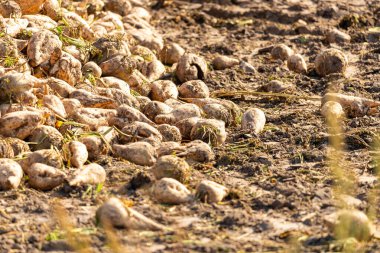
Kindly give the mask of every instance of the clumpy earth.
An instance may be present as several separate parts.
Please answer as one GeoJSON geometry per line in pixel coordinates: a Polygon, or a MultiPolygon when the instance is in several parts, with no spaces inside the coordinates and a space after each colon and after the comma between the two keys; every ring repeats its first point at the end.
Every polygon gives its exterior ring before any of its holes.
{"type": "MultiPolygon", "coordinates": [[[[150,8],[153,18],[152,23],[166,40],[178,43],[188,51],[204,56],[209,63],[218,54],[230,56],[248,62],[257,70],[253,73],[248,73],[238,66],[224,70],[212,70],[205,81],[214,95],[220,94],[236,103],[243,109],[251,107],[261,108],[266,114],[267,122],[264,131],[259,134],[228,128],[228,139],[224,145],[215,149],[216,160],[209,164],[197,164],[192,167],[192,178],[187,186],[193,191],[200,180],[209,179],[228,187],[232,191],[221,204],[208,204],[198,201],[176,206],[156,204],[149,196],[149,168],[102,156],[98,162],[107,170],[107,181],[103,186],[91,187],[73,192],[62,187],[49,192],[40,192],[27,187],[0,193],[0,252],[32,252],[49,251],[62,252],[74,249],[67,238],[78,240],[84,245],[91,245],[91,250],[85,249],[77,252],[269,252],[279,251],[298,252],[345,251],[348,242],[336,240],[323,219],[338,208],[334,192],[335,179],[328,163],[329,130],[324,119],[320,114],[320,102],[317,98],[330,90],[346,94],[380,100],[380,28],[380,2],[367,0],[338,1],[286,0],[261,1],[257,0],[179,1],[172,0],[157,8],[150,8]],[[128,200],[132,207],[154,220],[173,229],[165,232],[146,232],[118,230],[111,236],[96,224],[94,214],[98,206],[112,195],[128,200]],[[315,72],[313,61],[319,52],[330,47],[339,48],[347,54],[350,62],[346,75],[332,75],[321,79],[315,72]],[[309,69],[307,74],[297,74],[288,70],[283,62],[271,59],[269,46],[282,42],[305,57],[309,69]],[[235,95],[233,91],[255,91],[272,80],[279,80],[290,85],[284,96],[251,94],[235,95]],[[327,43],[324,36],[326,29],[337,27],[351,36],[351,42],[340,45],[327,43]],[[108,238],[114,238],[114,244],[108,238]]],[[[355,176],[354,186],[346,192],[355,198],[354,206],[365,212],[378,207],[378,203],[370,204],[370,193],[376,193],[376,164],[373,157],[378,152],[374,146],[380,125],[379,114],[357,118],[350,118],[343,121],[345,148],[340,167],[355,176]]],[[[356,252],[380,252],[380,242],[374,238],[369,243],[354,243],[356,252]]],[[[373,222],[378,225],[376,217],[373,222]]]]}

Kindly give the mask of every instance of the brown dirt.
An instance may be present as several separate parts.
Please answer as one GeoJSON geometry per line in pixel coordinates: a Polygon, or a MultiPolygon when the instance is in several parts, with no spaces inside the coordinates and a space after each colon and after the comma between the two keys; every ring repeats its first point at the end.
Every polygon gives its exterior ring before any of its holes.
{"type": "MultiPolygon", "coordinates": [[[[59,239],[61,232],[54,218],[53,203],[63,206],[68,211],[71,222],[78,228],[77,237],[88,232],[95,252],[111,252],[103,230],[95,225],[94,213],[98,205],[106,198],[114,195],[131,200],[137,210],[159,222],[174,228],[169,232],[151,232],[117,231],[120,241],[131,252],[262,252],[287,250],[291,252],[341,251],[343,245],[333,239],[322,219],[337,208],[331,191],[334,181],[326,161],[328,138],[326,125],[319,113],[320,103],[307,100],[249,96],[229,97],[242,108],[254,107],[263,108],[267,117],[267,124],[264,132],[258,135],[228,128],[229,136],[225,145],[216,150],[216,163],[194,166],[192,179],[188,187],[193,190],[197,182],[206,177],[234,190],[222,204],[212,205],[197,202],[176,206],[160,205],[150,200],[146,185],[149,181],[148,169],[123,162],[104,158],[99,162],[106,167],[108,177],[102,191],[68,191],[64,187],[50,192],[38,192],[27,187],[14,191],[0,192],[0,252],[39,252],[45,250],[60,252],[71,249],[68,244],[59,239]],[[47,240],[54,235],[58,235],[58,240],[47,240]]],[[[221,90],[255,90],[269,81],[274,79],[293,84],[294,88],[286,92],[295,95],[323,95],[329,86],[343,93],[376,99],[380,98],[380,43],[378,34],[369,35],[368,28],[380,25],[380,2],[374,0],[326,1],[311,0],[299,1],[274,0],[270,1],[248,0],[214,1],[203,4],[175,1],[154,12],[154,24],[166,39],[180,44],[188,51],[201,54],[210,62],[216,54],[230,55],[250,63],[257,69],[256,73],[246,74],[237,67],[221,71],[212,71],[206,81],[212,91],[221,90]],[[313,62],[318,52],[331,46],[323,41],[324,30],[340,25],[352,36],[352,42],[339,47],[351,58],[350,78],[337,75],[319,78],[313,69],[313,62]],[[270,54],[261,49],[277,43],[285,43],[305,57],[310,69],[307,75],[298,75],[287,70],[283,63],[271,59],[270,54]],[[295,29],[294,24],[300,18],[308,23],[308,33],[295,29]]],[[[368,190],[374,187],[374,168],[370,151],[380,124],[379,115],[344,120],[346,148],[344,167],[354,172],[358,179],[357,186],[351,194],[361,201],[359,208],[365,212],[368,208],[368,190]]],[[[380,245],[376,239],[367,244],[361,244],[357,252],[380,252],[380,245]]]]}

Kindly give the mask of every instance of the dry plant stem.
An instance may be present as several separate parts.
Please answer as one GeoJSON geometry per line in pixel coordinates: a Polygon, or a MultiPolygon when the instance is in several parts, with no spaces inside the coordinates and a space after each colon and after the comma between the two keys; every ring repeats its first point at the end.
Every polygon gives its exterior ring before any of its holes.
{"type": "MultiPolygon", "coordinates": [[[[276,97],[282,97],[292,99],[299,99],[315,101],[321,101],[321,97],[319,96],[296,95],[294,95],[280,93],[262,92],[254,91],[216,91],[211,94],[211,97],[218,98],[236,96],[242,96],[246,95],[255,96],[276,97]]],[[[185,100],[186,102],[186,99],[182,99],[185,100]]]]}
{"type": "MultiPolygon", "coordinates": [[[[352,195],[354,187],[354,183],[351,178],[347,173],[341,166],[341,162],[344,161],[344,149],[343,145],[344,141],[342,133],[342,120],[330,117],[327,119],[327,123],[329,135],[329,145],[331,149],[327,152],[328,162],[332,174],[336,181],[333,189],[334,191],[334,196],[336,200],[341,200],[340,196],[344,194],[348,195],[352,195]]],[[[344,203],[337,203],[341,208],[345,206],[340,206],[344,203]]]]}
{"type": "MultiPolygon", "coordinates": [[[[376,220],[377,214],[377,210],[376,210],[379,204],[379,197],[380,185],[378,182],[373,188],[369,190],[368,195],[368,201],[367,216],[368,216],[370,220],[376,220]]],[[[373,147],[375,151],[372,156],[376,166],[374,170],[374,174],[379,181],[380,175],[380,142],[379,137],[380,137],[377,133],[376,135],[376,140],[373,146],[375,147],[373,147]]]]}
{"type": "Polygon", "coordinates": [[[65,232],[67,240],[69,244],[74,250],[75,251],[79,253],[92,253],[94,252],[91,247],[89,243],[90,242],[90,238],[88,236],[84,235],[80,235],[73,233],[74,226],[73,225],[70,220],[70,217],[66,210],[63,207],[61,203],[59,203],[59,200],[54,200],[52,204],[52,209],[54,216],[54,217],[59,225],[60,229],[65,232]]]}
{"type": "Polygon", "coordinates": [[[116,253],[127,253],[129,252],[121,243],[114,228],[109,220],[105,219],[102,224],[107,240],[108,247],[111,249],[111,252],[116,253]]]}
{"type": "MultiPolygon", "coordinates": [[[[350,210],[350,206],[343,200],[342,196],[355,196],[357,182],[351,167],[353,165],[344,160],[344,148],[342,124],[341,118],[337,117],[327,117],[327,124],[329,135],[329,142],[330,150],[327,151],[328,163],[332,176],[335,180],[335,183],[332,189],[337,208],[336,214],[346,211],[349,215],[343,216],[338,215],[338,221],[334,226],[334,231],[335,239],[339,240],[343,239],[344,240],[352,236],[359,240],[366,240],[370,239],[370,227],[368,219],[366,222],[360,222],[363,218],[356,213],[351,213],[355,211],[361,214],[361,212],[354,210],[350,210]]],[[[366,214],[363,214],[364,218],[367,218],[366,214]]]]}

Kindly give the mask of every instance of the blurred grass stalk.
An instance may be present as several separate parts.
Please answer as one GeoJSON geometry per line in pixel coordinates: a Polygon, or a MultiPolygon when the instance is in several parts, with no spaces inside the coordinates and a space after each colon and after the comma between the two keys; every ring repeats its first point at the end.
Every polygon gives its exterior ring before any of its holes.
{"type": "Polygon", "coordinates": [[[372,147],[374,152],[372,152],[372,158],[374,165],[375,163],[374,169],[374,173],[376,177],[378,182],[375,183],[373,187],[368,193],[368,203],[367,214],[369,218],[370,219],[374,221],[377,219],[377,207],[379,203],[379,194],[380,186],[379,182],[380,176],[380,138],[379,134],[376,134],[375,140],[372,147]]]}
{"type": "Polygon", "coordinates": [[[70,220],[70,217],[65,209],[62,205],[57,199],[53,203],[52,208],[54,216],[59,226],[60,230],[61,230],[66,233],[65,234],[66,239],[68,243],[75,251],[75,252],[84,253],[90,253],[94,252],[91,247],[90,244],[90,240],[89,236],[82,234],[74,233],[74,227],[70,220]]]}
{"type": "MultiPolygon", "coordinates": [[[[337,208],[336,213],[340,211],[346,210],[351,208],[345,200],[347,196],[354,196],[356,190],[355,187],[355,177],[352,166],[345,159],[344,134],[343,123],[344,117],[338,118],[330,112],[326,117],[327,129],[329,139],[329,143],[326,156],[332,177],[334,181],[333,190],[333,197],[337,208]]],[[[351,237],[351,221],[343,221],[337,220],[334,229],[334,235],[336,240],[345,240],[351,237]]],[[[351,249],[343,247],[343,252],[350,251],[351,249]]]]}
{"type": "Polygon", "coordinates": [[[111,250],[111,252],[116,253],[127,253],[128,251],[122,244],[120,241],[116,232],[110,221],[111,220],[104,219],[102,222],[102,223],[107,240],[107,245],[111,250]]]}
{"type": "MultiPolygon", "coordinates": [[[[357,178],[353,170],[355,165],[348,162],[345,158],[344,135],[343,122],[344,118],[337,118],[331,115],[328,115],[326,120],[329,137],[329,147],[327,151],[328,165],[334,180],[333,193],[337,208],[337,212],[345,210],[354,210],[355,207],[350,205],[346,199],[347,196],[355,197],[357,193],[357,178]]],[[[356,222],[354,216],[353,216],[341,216],[334,228],[334,235],[337,240],[343,240],[345,245],[347,240],[351,240],[354,234],[356,238],[365,237],[365,229],[361,228],[356,222]],[[359,231],[363,232],[363,235],[358,235],[359,231]],[[341,220],[344,217],[350,220],[341,220]]],[[[378,184],[368,191],[367,214],[368,218],[373,221],[376,220],[377,214],[376,208],[379,200],[378,193],[379,193],[378,184]]],[[[379,163],[380,165],[380,140],[377,135],[373,144],[374,154],[372,158],[375,164],[374,174],[378,180],[380,173],[379,163]]],[[[343,246],[342,251],[345,252],[356,252],[357,248],[354,243],[353,245],[349,245],[343,246]]],[[[364,239],[362,246],[365,247],[366,244],[364,239]]]]}
{"type": "MultiPolygon", "coordinates": [[[[336,200],[337,211],[350,208],[344,200],[346,196],[353,196],[355,192],[355,176],[347,160],[345,162],[344,132],[342,127],[344,118],[338,118],[330,114],[326,118],[328,136],[328,145],[326,157],[327,157],[327,166],[330,168],[330,172],[334,181],[333,190],[333,197],[335,202],[336,200]]],[[[347,238],[350,236],[347,227],[338,225],[333,229],[338,240],[347,238]]],[[[290,238],[289,245],[289,249],[284,252],[301,252],[300,243],[296,238],[290,238]]],[[[351,249],[343,248],[344,252],[351,249]]]]}
{"type": "Polygon", "coordinates": [[[334,180],[333,192],[336,203],[339,208],[348,208],[344,200],[344,196],[350,196],[354,195],[355,191],[355,176],[350,165],[345,159],[344,137],[343,126],[343,118],[337,118],[332,115],[328,115],[326,119],[328,135],[329,137],[329,144],[326,156],[327,156],[328,164],[329,167],[334,180]]]}
{"type": "MultiPolygon", "coordinates": [[[[70,246],[73,248],[75,252],[84,253],[91,253],[95,252],[91,245],[91,240],[90,236],[82,233],[76,233],[75,231],[77,230],[71,222],[69,215],[65,209],[58,200],[55,200],[52,206],[54,217],[58,224],[60,230],[64,232],[65,238],[70,246]]],[[[129,251],[124,247],[119,238],[115,230],[110,221],[104,220],[102,224],[107,240],[107,245],[111,253],[128,253],[129,251]]]]}

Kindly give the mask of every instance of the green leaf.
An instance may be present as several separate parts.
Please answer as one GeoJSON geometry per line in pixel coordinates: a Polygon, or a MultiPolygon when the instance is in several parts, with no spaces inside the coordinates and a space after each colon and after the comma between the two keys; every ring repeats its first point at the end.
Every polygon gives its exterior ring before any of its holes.
{"type": "Polygon", "coordinates": [[[59,230],[55,230],[51,232],[46,236],[45,240],[49,241],[53,241],[58,240],[63,238],[62,234],[59,230]]]}
{"type": "Polygon", "coordinates": [[[101,192],[103,188],[103,183],[98,183],[100,184],[97,184],[95,192],[97,194],[101,192]]]}

